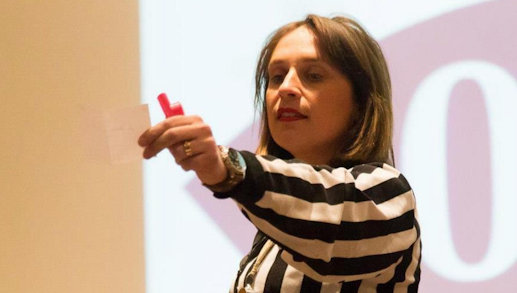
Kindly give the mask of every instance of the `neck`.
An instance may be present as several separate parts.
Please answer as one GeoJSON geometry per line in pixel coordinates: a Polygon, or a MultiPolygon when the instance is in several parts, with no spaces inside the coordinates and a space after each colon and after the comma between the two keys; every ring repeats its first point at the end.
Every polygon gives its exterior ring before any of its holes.
{"type": "Polygon", "coordinates": [[[328,165],[331,161],[335,153],[334,151],[327,148],[323,148],[318,151],[297,152],[293,152],[294,157],[307,163],[313,165],[328,165]],[[326,151],[321,151],[324,150],[326,151]]]}

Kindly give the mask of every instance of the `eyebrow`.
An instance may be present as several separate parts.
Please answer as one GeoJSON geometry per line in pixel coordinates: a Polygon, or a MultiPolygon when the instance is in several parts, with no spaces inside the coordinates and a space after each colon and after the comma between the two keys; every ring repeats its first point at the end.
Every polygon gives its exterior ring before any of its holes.
{"type": "MultiPolygon", "coordinates": [[[[325,63],[322,58],[316,57],[317,58],[312,57],[309,57],[305,58],[301,58],[301,63],[318,63],[322,62],[325,63]]],[[[275,65],[280,65],[284,63],[286,63],[286,61],[282,59],[271,60],[268,66],[268,68],[275,65]]]]}

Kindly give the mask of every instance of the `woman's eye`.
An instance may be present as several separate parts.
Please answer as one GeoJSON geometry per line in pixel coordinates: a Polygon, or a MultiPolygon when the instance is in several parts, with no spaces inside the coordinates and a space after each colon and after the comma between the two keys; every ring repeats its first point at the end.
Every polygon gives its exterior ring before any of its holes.
{"type": "Polygon", "coordinates": [[[271,75],[269,79],[269,82],[273,84],[281,84],[283,81],[283,75],[279,74],[273,74],[275,75],[271,75]]]}
{"type": "Polygon", "coordinates": [[[323,75],[315,72],[309,72],[307,75],[308,80],[311,81],[321,81],[323,79],[323,75]]]}

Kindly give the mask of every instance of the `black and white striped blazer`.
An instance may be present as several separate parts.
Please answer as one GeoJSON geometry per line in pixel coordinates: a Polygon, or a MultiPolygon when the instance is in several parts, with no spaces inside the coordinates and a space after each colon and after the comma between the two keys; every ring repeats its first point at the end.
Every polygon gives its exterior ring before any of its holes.
{"type": "Polygon", "coordinates": [[[230,292],[239,292],[244,285],[246,276],[265,242],[270,239],[274,244],[259,267],[253,283],[254,292],[417,292],[420,275],[421,244],[414,193],[402,174],[390,165],[383,163],[362,164],[349,168],[331,168],[327,166],[314,166],[295,160],[284,160],[269,156],[262,156],[241,150],[247,165],[246,178],[228,193],[215,193],[216,198],[233,198],[244,214],[259,230],[250,254],[244,258],[230,292]]]}

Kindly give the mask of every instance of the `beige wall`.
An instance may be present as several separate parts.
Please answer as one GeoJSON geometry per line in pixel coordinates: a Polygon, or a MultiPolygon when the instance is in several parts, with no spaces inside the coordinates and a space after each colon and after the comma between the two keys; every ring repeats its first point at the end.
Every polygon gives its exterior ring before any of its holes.
{"type": "Polygon", "coordinates": [[[145,292],[143,236],[143,217],[140,161],[128,164],[112,165],[101,158],[85,151],[85,138],[89,138],[87,132],[98,128],[83,115],[95,107],[106,108],[139,103],[138,1],[102,0],[75,1],[61,0],[43,1],[1,0],[0,5],[0,166],[0,292],[145,292]]]}

